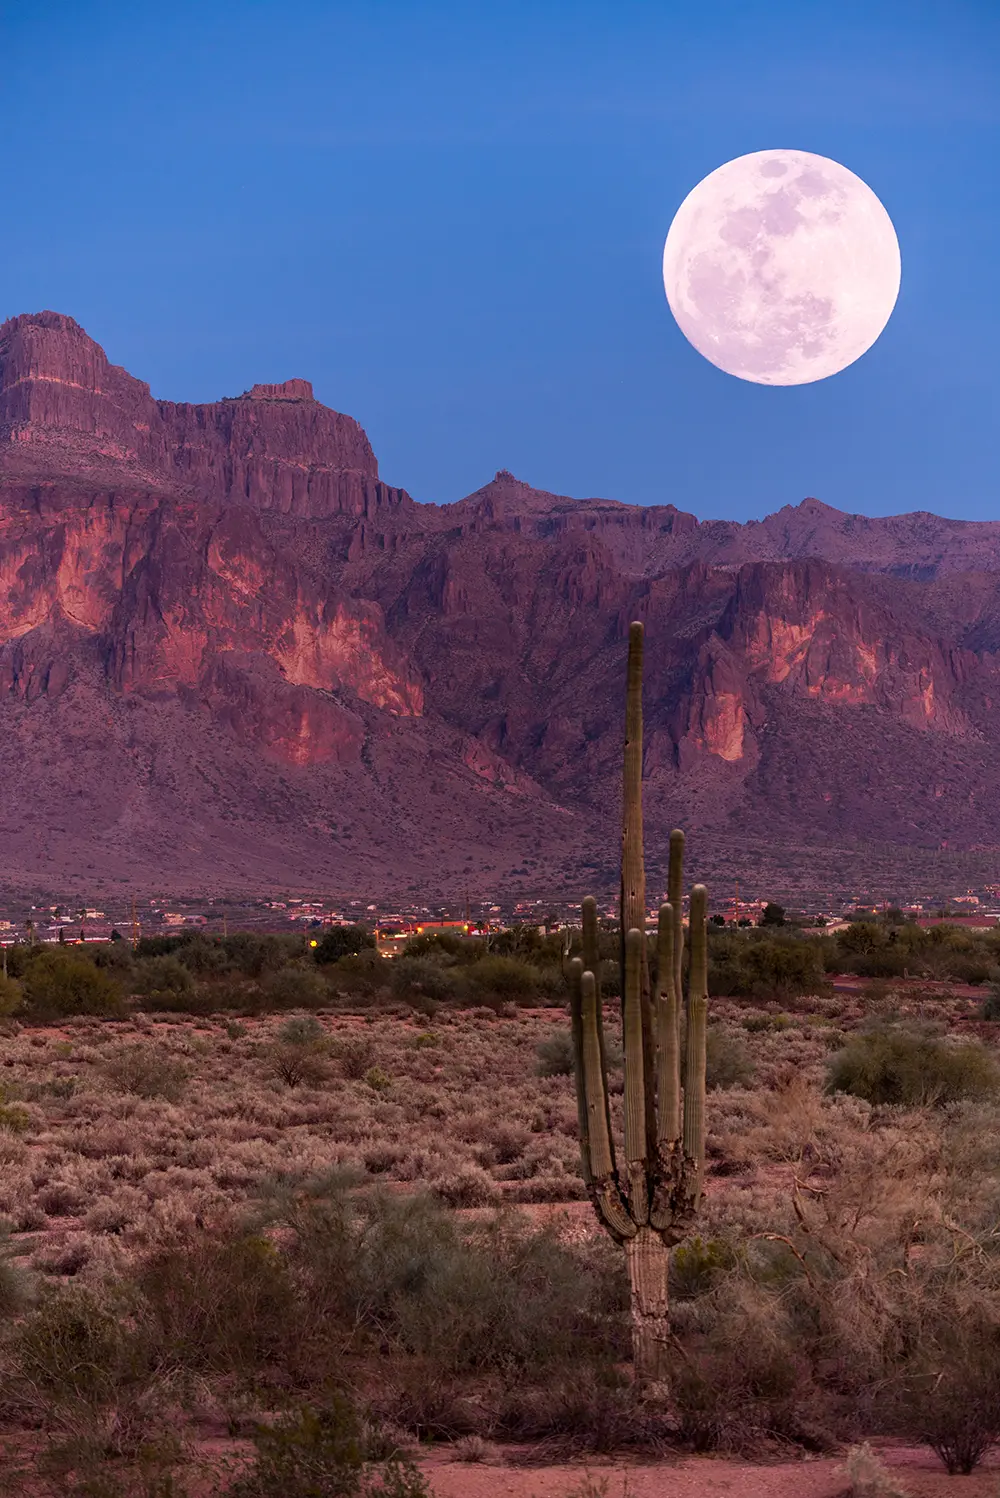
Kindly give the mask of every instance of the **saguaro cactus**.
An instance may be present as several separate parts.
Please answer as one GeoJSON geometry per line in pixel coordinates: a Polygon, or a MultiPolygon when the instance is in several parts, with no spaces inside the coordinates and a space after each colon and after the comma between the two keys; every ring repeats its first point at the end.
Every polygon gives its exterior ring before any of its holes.
{"type": "Polygon", "coordinates": [[[684,833],[671,832],[667,902],[659,906],[656,985],[651,993],[645,931],[645,887],[641,793],[643,625],[636,621],[630,625],[625,745],[621,901],[624,1062],[624,1170],[619,1170],[611,1125],[602,1019],[596,901],[590,896],[583,901],[583,954],[569,964],[574,1053],[583,1175],[600,1222],[625,1250],[630,1281],[634,1364],[637,1383],[646,1390],[666,1384],[669,1369],[668,1268],[670,1247],[686,1235],[699,1205],[704,1170],[707,979],[707,892],[703,884],[693,886],[690,905],[690,959],[686,997],[683,991],[682,889],[684,833]],[[681,1010],[685,1012],[683,1063],[681,1010]]]}

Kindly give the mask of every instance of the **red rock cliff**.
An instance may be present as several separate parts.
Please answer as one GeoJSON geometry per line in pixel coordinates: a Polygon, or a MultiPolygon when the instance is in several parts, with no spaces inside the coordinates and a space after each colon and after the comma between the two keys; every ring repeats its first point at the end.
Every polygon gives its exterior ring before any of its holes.
{"type": "Polygon", "coordinates": [[[108,361],[105,353],[73,319],[50,311],[13,318],[0,327],[0,452],[9,471],[56,473],[78,479],[112,473],[119,482],[313,518],[339,514],[363,516],[410,506],[409,496],[380,482],[377,463],[364,431],[356,421],[315,401],[309,381],[297,379],[274,385],[257,385],[240,397],[197,405],[154,400],[147,385],[108,361]]]}

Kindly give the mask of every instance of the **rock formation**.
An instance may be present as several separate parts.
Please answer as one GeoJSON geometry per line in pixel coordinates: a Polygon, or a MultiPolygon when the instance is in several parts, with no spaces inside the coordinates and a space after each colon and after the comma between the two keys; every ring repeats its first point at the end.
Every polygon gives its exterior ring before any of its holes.
{"type": "Polygon", "coordinates": [[[1000,704],[1000,526],[914,514],[879,520],[843,514],[813,499],[749,525],[699,520],[670,504],[645,508],[541,493],[504,472],[456,505],[422,505],[384,482],[362,427],[317,402],[306,379],[254,385],[241,396],[195,406],[156,400],[67,317],[45,311],[0,326],[0,815],[8,886],[249,890],[279,887],[381,892],[576,888],[582,867],[612,867],[622,715],[619,692],[631,619],[646,623],[646,764],[650,860],[683,803],[695,878],[726,877],[728,857],[771,887],[852,888],[876,855],[928,872],[944,841],[970,876],[1000,842],[1000,764],[993,704],[1000,704]]]}

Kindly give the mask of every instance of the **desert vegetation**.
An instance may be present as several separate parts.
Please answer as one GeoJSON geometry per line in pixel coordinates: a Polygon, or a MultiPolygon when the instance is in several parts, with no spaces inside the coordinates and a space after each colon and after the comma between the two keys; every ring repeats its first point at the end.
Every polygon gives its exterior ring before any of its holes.
{"type": "MultiPolygon", "coordinates": [[[[817,1450],[883,1433],[929,1442],[956,1471],[973,1464],[1000,1431],[1000,1298],[995,1241],[996,1182],[1000,1168],[1000,1098],[993,1084],[996,1022],[979,1020],[977,1001],[900,987],[876,1006],[861,994],[810,997],[782,1010],[775,1001],[714,999],[707,1031],[739,1052],[738,1076],[708,1079],[705,1187],[696,1224],[671,1253],[669,1273],[675,1375],[671,1410],[660,1413],[633,1397],[628,1281],[619,1251],[599,1230],[580,1173],[570,1027],[565,1008],[444,1009],[430,1019],[390,1002],[358,1011],[201,1018],[138,1012],[118,1022],[82,1015],[55,1025],[5,1022],[0,1210],[8,1226],[1,1288],[3,1385],[11,1449],[52,1492],[82,1491],[98,1470],[109,1492],[144,1493],[139,1480],[190,1480],[183,1446],[214,1430],[244,1453],[233,1483],[280,1463],[320,1461],[345,1386],[355,1389],[353,1418],[375,1454],[468,1437],[550,1453],[627,1449],[749,1450],[775,1440],[817,1450]],[[931,1068],[925,1089],[888,1101],[870,1096],[888,1035],[910,1047],[907,1076],[931,1068]],[[293,1452],[257,1458],[251,1432],[276,1420],[293,1452]],[[943,1094],[934,1069],[943,1053],[964,1060],[943,1094]]],[[[624,1128],[622,1046],[616,1011],[604,1009],[612,1128],[624,1128]]],[[[390,1481],[374,1459],[354,1469],[368,1485],[390,1481]]]]}
{"type": "Polygon", "coordinates": [[[996,1228],[1000,1149],[1000,971],[995,938],[862,920],[832,938],[768,924],[735,931],[708,922],[705,887],[693,888],[689,936],[681,923],[683,834],[672,835],[669,900],[660,910],[656,951],[645,951],[637,671],[631,670],[621,922],[601,925],[594,900],[583,900],[580,929],[547,937],[527,928],[475,939],[427,934],[387,961],[359,928],[327,933],[314,949],[298,937],[188,935],[70,950],[14,947],[0,985],[0,1370],[6,1491],[94,1498],[317,1498],[325,1494],[412,1498],[431,1492],[424,1453],[443,1444],[464,1465],[613,1453],[847,1451],[851,1494],[899,1492],[866,1441],[880,1435],[927,1445],[949,1473],[970,1473],[1000,1439],[1000,1253],[996,1228]],[[844,966],[869,981],[847,993],[829,981],[844,966]],[[980,997],[961,996],[947,981],[979,982],[980,997]]]}

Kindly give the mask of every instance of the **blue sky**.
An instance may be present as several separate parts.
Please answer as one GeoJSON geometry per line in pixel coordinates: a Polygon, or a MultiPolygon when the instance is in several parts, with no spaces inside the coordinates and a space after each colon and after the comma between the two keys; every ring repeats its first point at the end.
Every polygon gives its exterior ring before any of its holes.
{"type": "Polygon", "coordinates": [[[5,130],[0,317],[47,308],[69,313],[161,399],[206,401],[295,375],[312,379],[318,398],[363,422],[386,480],[435,503],[459,499],[505,467],[542,489],[644,504],[672,502],[705,518],[756,518],[812,494],[841,509],[876,515],[919,509],[962,518],[1000,518],[1000,450],[996,367],[1000,330],[1000,6],[993,0],[655,0],[486,0],[461,4],[435,0],[180,0],[157,6],[87,0],[0,0],[0,113],[5,130]],[[872,186],[891,215],[901,244],[903,286],[882,338],[848,371],[812,385],[782,389],[752,385],[717,371],[687,344],[668,311],[660,271],[663,240],[677,206],[700,178],[733,156],[780,146],[838,159],[872,186]]]}

